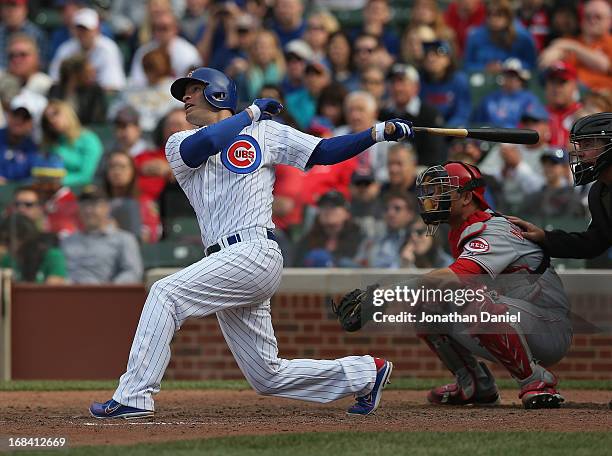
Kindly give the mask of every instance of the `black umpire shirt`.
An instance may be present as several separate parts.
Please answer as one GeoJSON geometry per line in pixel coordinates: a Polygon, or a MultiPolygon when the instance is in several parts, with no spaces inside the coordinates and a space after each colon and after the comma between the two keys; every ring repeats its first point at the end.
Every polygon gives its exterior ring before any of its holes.
{"type": "Polygon", "coordinates": [[[542,246],[551,257],[585,259],[595,258],[612,246],[612,192],[609,186],[596,180],[589,191],[588,202],[592,220],[587,230],[583,232],[574,232],[570,233],[560,230],[546,231],[542,246]]]}

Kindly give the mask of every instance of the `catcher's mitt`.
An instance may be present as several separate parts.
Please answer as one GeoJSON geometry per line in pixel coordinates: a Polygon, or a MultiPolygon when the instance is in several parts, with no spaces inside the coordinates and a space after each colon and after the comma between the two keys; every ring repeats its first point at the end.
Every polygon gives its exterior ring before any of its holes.
{"type": "Polygon", "coordinates": [[[337,317],[343,329],[349,332],[353,332],[362,328],[371,318],[373,314],[373,292],[378,288],[379,284],[367,286],[367,290],[356,289],[344,295],[338,304],[331,300],[332,310],[337,317]]]}

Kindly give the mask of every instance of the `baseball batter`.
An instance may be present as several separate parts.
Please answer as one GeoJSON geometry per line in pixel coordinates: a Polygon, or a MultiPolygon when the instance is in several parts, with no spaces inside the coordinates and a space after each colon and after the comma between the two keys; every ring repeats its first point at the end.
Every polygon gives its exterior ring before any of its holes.
{"type": "MultiPolygon", "coordinates": [[[[572,331],[569,316],[569,303],[560,280],[550,265],[549,258],[538,245],[524,238],[520,229],[504,217],[491,211],[484,197],[486,185],[477,167],[460,162],[448,162],[443,165],[428,168],[416,179],[421,215],[431,234],[442,222],[450,225],[449,242],[455,261],[447,268],[436,270],[414,280],[412,287],[443,288],[447,290],[468,287],[482,292],[483,299],[474,299],[464,308],[450,303],[450,308],[422,305],[424,309],[437,315],[419,326],[420,336],[455,376],[456,383],[435,388],[429,392],[428,399],[432,404],[451,405],[496,405],[499,401],[499,393],[494,378],[484,363],[478,361],[477,356],[497,362],[504,366],[520,385],[519,397],[526,408],[556,408],[564,399],[556,389],[557,379],[545,366],[554,364],[564,357],[571,343],[572,331]],[[452,313],[468,319],[448,318],[452,313]],[[475,321],[467,321],[473,316],[475,321]]],[[[371,285],[367,291],[355,290],[345,296],[336,310],[346,330],[358,330],[364,322],[354,319],[351,307],[367,305],[376,287],[371,285]]]]}
{"type": "Polygon", "coordinates": [[[201,68],[173,82],[171,94],[184,103],[187,121],[202,128],[176,133],[167,142],[166,155],[176,177],[196,212],[206,256],[198,262],[153,284],[146,300],[129,356],[127,370],[121,377],[112,399],[104,403],[93,403],[89,410],[95,418],[133,418],[151,416],[154,412],[154,395],[159,392],[162,378],[170,359],[170,343],[173,336],[187,318],[216,314],[225,339],[246,379],[258,393],[317,402],[328,402],[353,394],[357,400],[348,413],[366,415],[378,408],[382,391],[392,371],[392,362],[370,356],[351,356],[335,360],[280,359],[271,321],[270,300],[281,280],[282,256],[275,239],[271,220],[275,164],[285,164],[304,169],[314,164],[329,165],[349,159],[380,141],[397,141],[410,138],[413,134],[410,122],[394,119],[360,133],[322,140],[271,120],[283,108],[276,100],[260,99],[236,115],[237,94],[235,83],[218,70],[201,68]]]}

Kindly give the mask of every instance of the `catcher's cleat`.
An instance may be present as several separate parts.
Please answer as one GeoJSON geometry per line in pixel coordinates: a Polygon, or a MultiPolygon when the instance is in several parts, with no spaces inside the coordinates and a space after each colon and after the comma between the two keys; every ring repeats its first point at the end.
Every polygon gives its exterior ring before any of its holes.
{"type": "Polygon", "coordinates": [[[388,361],[384,361],[384,362],[377,372],[375,383],[370,393],[366,395],[356,397],[356,403],[347,410],[347,414],[356,415],[368,415],[374,412],[378,408],[384,387],[389,383],[389,378],[393,368],[392,362],[388,361]]]}
{"type": "Polygon", "coordinates": [[[146,410],[122,405],[112,399],[104,403],[95,402],[90,406],[89,410],[92,417],[99,419],[121,418],[130,419],[150,417],[154,415],[154,411],[146,410]]]}
{"type": "Polygon", "coordinates": [[[554,376],[554,381],[550,382],[539,380],[528,384],[522,387],[519,396],[525,409],[559,408],[561,403],[564,402],[564,398],[556,389],[557,380],[554,376]]]}
{"type": "Polygon", "coordinates": [[[500,398],[496,385],[492,390],[485,392],[477,392],[468,397],[457,383],[454,383],[434,388],[429,392],[427,398],[430,403],[436,405],[465,406],[463,405],[488,406],[495,406],[500,404],[500,398]]]}

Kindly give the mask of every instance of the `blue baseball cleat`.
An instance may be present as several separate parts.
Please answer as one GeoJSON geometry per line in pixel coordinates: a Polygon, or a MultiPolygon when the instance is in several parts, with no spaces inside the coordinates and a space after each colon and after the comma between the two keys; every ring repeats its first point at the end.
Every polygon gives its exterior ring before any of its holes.
{"type": "Polygon", "coordinates": [[[378,370],[374,386],[369,394],[356,397],[356,403],[347,410],[347,414],[356,415],[368,415],[374,412],[379,405],[381,398],[383,389],[389,381],[390,376],[394,365],[389,361],[385,361],[382,367],[378,370]]]}
{"type": "Polygon", "coordinates": [[[112,399],[104,403],[93,402],[89,409],[91,416],[98,419],[120,418],[129,419],[149,417],[154,416],[154,411],[146,410],[122,405],[114,400],[112,399]]]}

